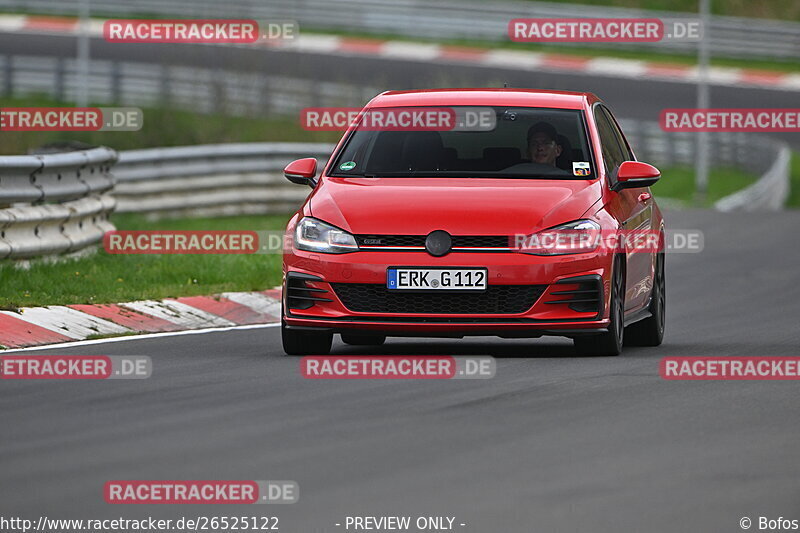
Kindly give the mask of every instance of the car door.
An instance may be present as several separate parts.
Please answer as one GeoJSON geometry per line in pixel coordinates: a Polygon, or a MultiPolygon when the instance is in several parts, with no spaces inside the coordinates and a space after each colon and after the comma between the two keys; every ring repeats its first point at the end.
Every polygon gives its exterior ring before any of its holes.
{"type": "MultiPolygon", "coordinates": [[[[610,178],[609,183],[613,182],[613,177],[622,162],[635,159],[627,141],[613,116],[605,106],[598,104],[595,108],[595,116],[600,134],[607,174],[610,178]]],[[[645,305],[650,294],[651,270],[650,254],[642,251],[636,252],[626,246],[626,311],[636,310],[645,305]]],[[[613,214],[617,216],[624,233],[636,230],[646,230],[650,228],[652,215],[652,201],[649,197],[649,190],[645,189],[624,189],[614,193],[618,200],[618,212],[613,214]]]]}

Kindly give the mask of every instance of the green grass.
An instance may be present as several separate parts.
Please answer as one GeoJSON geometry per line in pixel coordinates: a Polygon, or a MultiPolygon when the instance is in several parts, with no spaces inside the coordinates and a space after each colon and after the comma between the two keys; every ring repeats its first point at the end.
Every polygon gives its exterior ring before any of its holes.
{"type": "MultiPolygon", "coordinates": [[[[677,200],[689,204],[694,201],[695,189],[695,173],[693,168],[685,166],[661,167],[662,178],[651,188],[656,198],[667,198],[677,200]]],[[[715,168],[710,170],[708,189],[704,205],[709,206],[718,200],[726,196],[744,188],[756,181],[757,177],[734,168],[715,168]]]]}
{"type": "MultiPolygon", "coordinates": [[[[104,145],[120,150],[154,147],[234,142],[336,142],[342,134],[337,132],[306,131],[300,127],[299,119],[282,116],[274,116],[261,118],[238,117],[221,114],[204,115],[186,111],[157,108],[144,108],[144,127],[138,132],[4,132],[0,138],[0,154],[7,155],[25,154],[30,149],[54,142],[77,141],[95,145],[104,145]]],[[[23,98],[0,98],[0,107],[72,107],[74,103],[58,102],[43,96],[32,96],[23,98]]],[[[92,104],[101,107],[109,104],[92,104]]]]}
{"type": "MultiPolygon", "coordinates": [[[[281,254],[225,255],[112,255],[100,250],[89,256],[50,263],[39,260],[31,261],[29,270],[18,268],[11,262],[0,263],[0,275],[4,289],[0,295],[0,308],[9,309],[25,306],[90,303],[109,303],[180,296],[205,295],[228,291],[264,290],[281,284],[281,254]]],[[[151,222],[139,215],[114,216],[118,230],[283,230],[290,216],[244,216],[171,220],[151,222]]]]}

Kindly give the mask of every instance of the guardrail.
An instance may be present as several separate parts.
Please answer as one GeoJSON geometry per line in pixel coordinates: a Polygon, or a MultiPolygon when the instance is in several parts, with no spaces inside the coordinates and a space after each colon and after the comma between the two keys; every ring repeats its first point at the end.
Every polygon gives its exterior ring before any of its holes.
{"type": "MultiPolygon", "coordinates": [[[[420,38],[486,40],[495,42],[507,40],[507,23],[514,18],[636,17],[657,18],[695,18],[696,13],[651,11],[603,6],[521,1],[386,0],[231,0],[224,2],[213,0],[138,0],[135,5],[125,0],[91,0],[93,13],[115,16],[171,16],[206,18],[295,19],[305,28],[355,32],[363,34],[390,34],[420,38]]],[[[717,56],[747,58],[757,57],[792,60],[800,56],[800,24],[794,22],[736,17],[712,16],[707,31],[711,53],[717,56]]],[[[67,7],[61,0],[0,0],[0,9],[13,12],[76,14],[73,7],[67,7]]],[[[637,43],[635,48],[677,52],[690,52],[696,50],[696,43],[666,41],[657,43],[637,43]]],[[[573,43],[554,43],[554,46],[577,46],[573,43]]],[[[611,47],[624,47],[624,44],[606,43],[611,47]]]]}
{"type": "Polygon", "coordinates": [[[155,213],[170,216],[202,216],[231,214],[284,213],[294,211],[311,190],[290,183],[283,177],[283,167],[292,160],[305,157],[317,157],[323,165],[333,150],[333,145],[310,143],[243,143],[161,148],[120,152],[119,162],[114,170],[118,182],[114,193],[118,203],[117,212],[155,213]]]}
{"type": "MultiPolygon", "coordinates": [[[[317,157],[321,166],[329,159],[333,145],[310,143],[248,143],[164,148],[121,152],[119,163],[115,168],[118,184],[115,190],[120,212],[145,212],[171,216],[251,213],[277,213],[291,211],[307,196],[310,190],[285,182],[281,169],[291,160],[304,157],[317,157]]],[[[709,145],[712,165],[733,167],[762,177],[752,186],[719,201],[717,207],[724,210],[780,209],[789,193],[789,150],[786,145],[763,136],[746,133],[731,133],[715,136],[709,145]]],[[[691,165],[696,155],[696,133],[663,133],[657,123],[632,120],[621,120],[639,159],[659,165],[691,165]]]]}
{"type": "Polygon", "coordinates": [[[789,178],[791,151],[786,144],[779,147],[779,151],[772,165],[757,182],[746,188],[722,199],[715,203],[715,208],[721,211],[740,211],[775,210],[782,209],[790,193],[790,182],[789,178]]]}
{"type": "MultiPolygon", "coordinates": [[[[724,211],[781,210],[786,203],[790,190],[790,166],[791,150],[786,143],[761,134],[747,133],[715,132],[708,140],[709,161],[712,166],[733,168],[760,177],[757,181],[749,187],[715,202],[715,208],[724,211]]],[[[684,165],[693,167],[697,156],[698,134],[689,132],[663,132],[657,122],[620,119],[621,124],[635,152],[638,159],[660,165],[684,165]]]]}
{"type": "MultiPolygon", "coordinates": [[[[303,157],[317,157],[323,165],[332,151],[333,145],[313,143],[242,143],[147,149],[119,152],[104,148],[62,154],[0,157],[0,258],[23,258],[77,251],[100,241],[104,232],[114,229],[108,218],[111,211],[147,213],[168,217],[221,215],[251,213],[284,213],[295,209],[309,193],[308,189],[286,182],[281,171],[290,160],[303,157]],[[113,178],[109,170],[118,159],[113,178]]],[[[716,207],[722,210],[780,209],[789,193],[789,148],[783,144],[754,134],[731,134],[715,138],[712,147],[712,162],[759,173],[762,177],[751,186],[717,202],[716,207]]],[[[694,135],[686,133],[663,133],[655,123],[622,120],[638,158],[658,164],[692,163],[695,148],[694,135]]]]}
{"type": "MultiPolygon", "coordinates": [[[[291,115],[296,117],[302,108],[317,106],[360,106],[383,90],[375,86],[280,76],[267,73],[257,63],[248,71],[161,65],[157,63],[92,60],[89,66],[88,94],[90,102],[146,107],[174,107],[198,113],[221,113],[244,116],[291,115]]],[[[58,101],[74,101],[77,90],[76,79],[81,75],[74,58],[27,55],[0,55],[0,92],[6,96],[47,95],[58,101]]]]}
{"type": "Polygon", "coordinates": [[[108,218],[116,204],[110,192],[115,184],[110,169],[117,157],[116,151],[103,147],[90,150],[56,154],[0,157],[0,258],[24,258],[78,251],[101,240],[106,231],[114,229],[108,218]]]}

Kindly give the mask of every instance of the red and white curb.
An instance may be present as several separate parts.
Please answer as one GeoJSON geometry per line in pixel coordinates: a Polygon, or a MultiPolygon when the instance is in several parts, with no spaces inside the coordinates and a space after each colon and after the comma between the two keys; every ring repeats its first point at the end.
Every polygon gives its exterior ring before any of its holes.
{"type": "MultiPolygon", "coordinates": [[[[429,62],[457,63],[488,67],[499,67],[525,71],[562,72],[611,76],[619,78],[661,81],[696,82],[700,71],[694,66],[607,57],[590,57],[565,54],[544,53],[503,49],[489,49],[395,41],[389,41],[303,34],[297,39],[276,45],[284,49],[294,49],[308,52],[366,56],[429,62]]],[[[800,74],[783,72],[721,67],[711,67],[708,74],[709,82],[714,85],[755,87],[794,91],[800,90],[800,74]]]]}
{"type": "Polygon", "coordinates": [[[280,288],[261,292],[230,292],[215,296],[192,296],[158,301],[150,300],[113,304],[55,306],[21,308],[17,311],[0,310],[0,348],[5,349],[19,348],[83,340],[93,336],[97,336],[168,332],[262,324],[272,324],[280,322],[280,288]]]}
{"type": "MultiPolygon", "coordinates": [[[[696,82],[699,76],[698,67],[677,64],[606,57],[590,57],[558,53],[542,53],[519,50],[479,48],[398,41],[392,41],[302,33],[299,37],[289,40],[260,41],[257,45],[312,53],[376,57],[426,62],[468,64],[477,66],[511,68],[524,71],[563,72],[657,81],[696,82]]],[[[712,67],[707,75],[712,85],[763,88],[792,91],[800,91],[800,74],[776,71],[719,67],[712,67]]],[[[78,19],[71,18],[19,15],[0,15],[0,32],[16,33],[65,34],[73,35],[79,33],[78,19]]],[[[103,19],[91,19],[88,25],[89,35],[103,36],[103,19]]]]}

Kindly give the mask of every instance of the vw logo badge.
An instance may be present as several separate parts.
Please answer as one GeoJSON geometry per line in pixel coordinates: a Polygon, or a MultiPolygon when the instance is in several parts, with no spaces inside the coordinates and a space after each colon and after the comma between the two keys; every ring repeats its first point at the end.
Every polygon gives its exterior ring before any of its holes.
{"type": "Polygon", "coordinates": [[[425,247],[429,254],[438,257],[445,255],[451,251],[452,241],[450,234],[442,230],[436,230],[427,235],[425,243],[425,247]]]}

